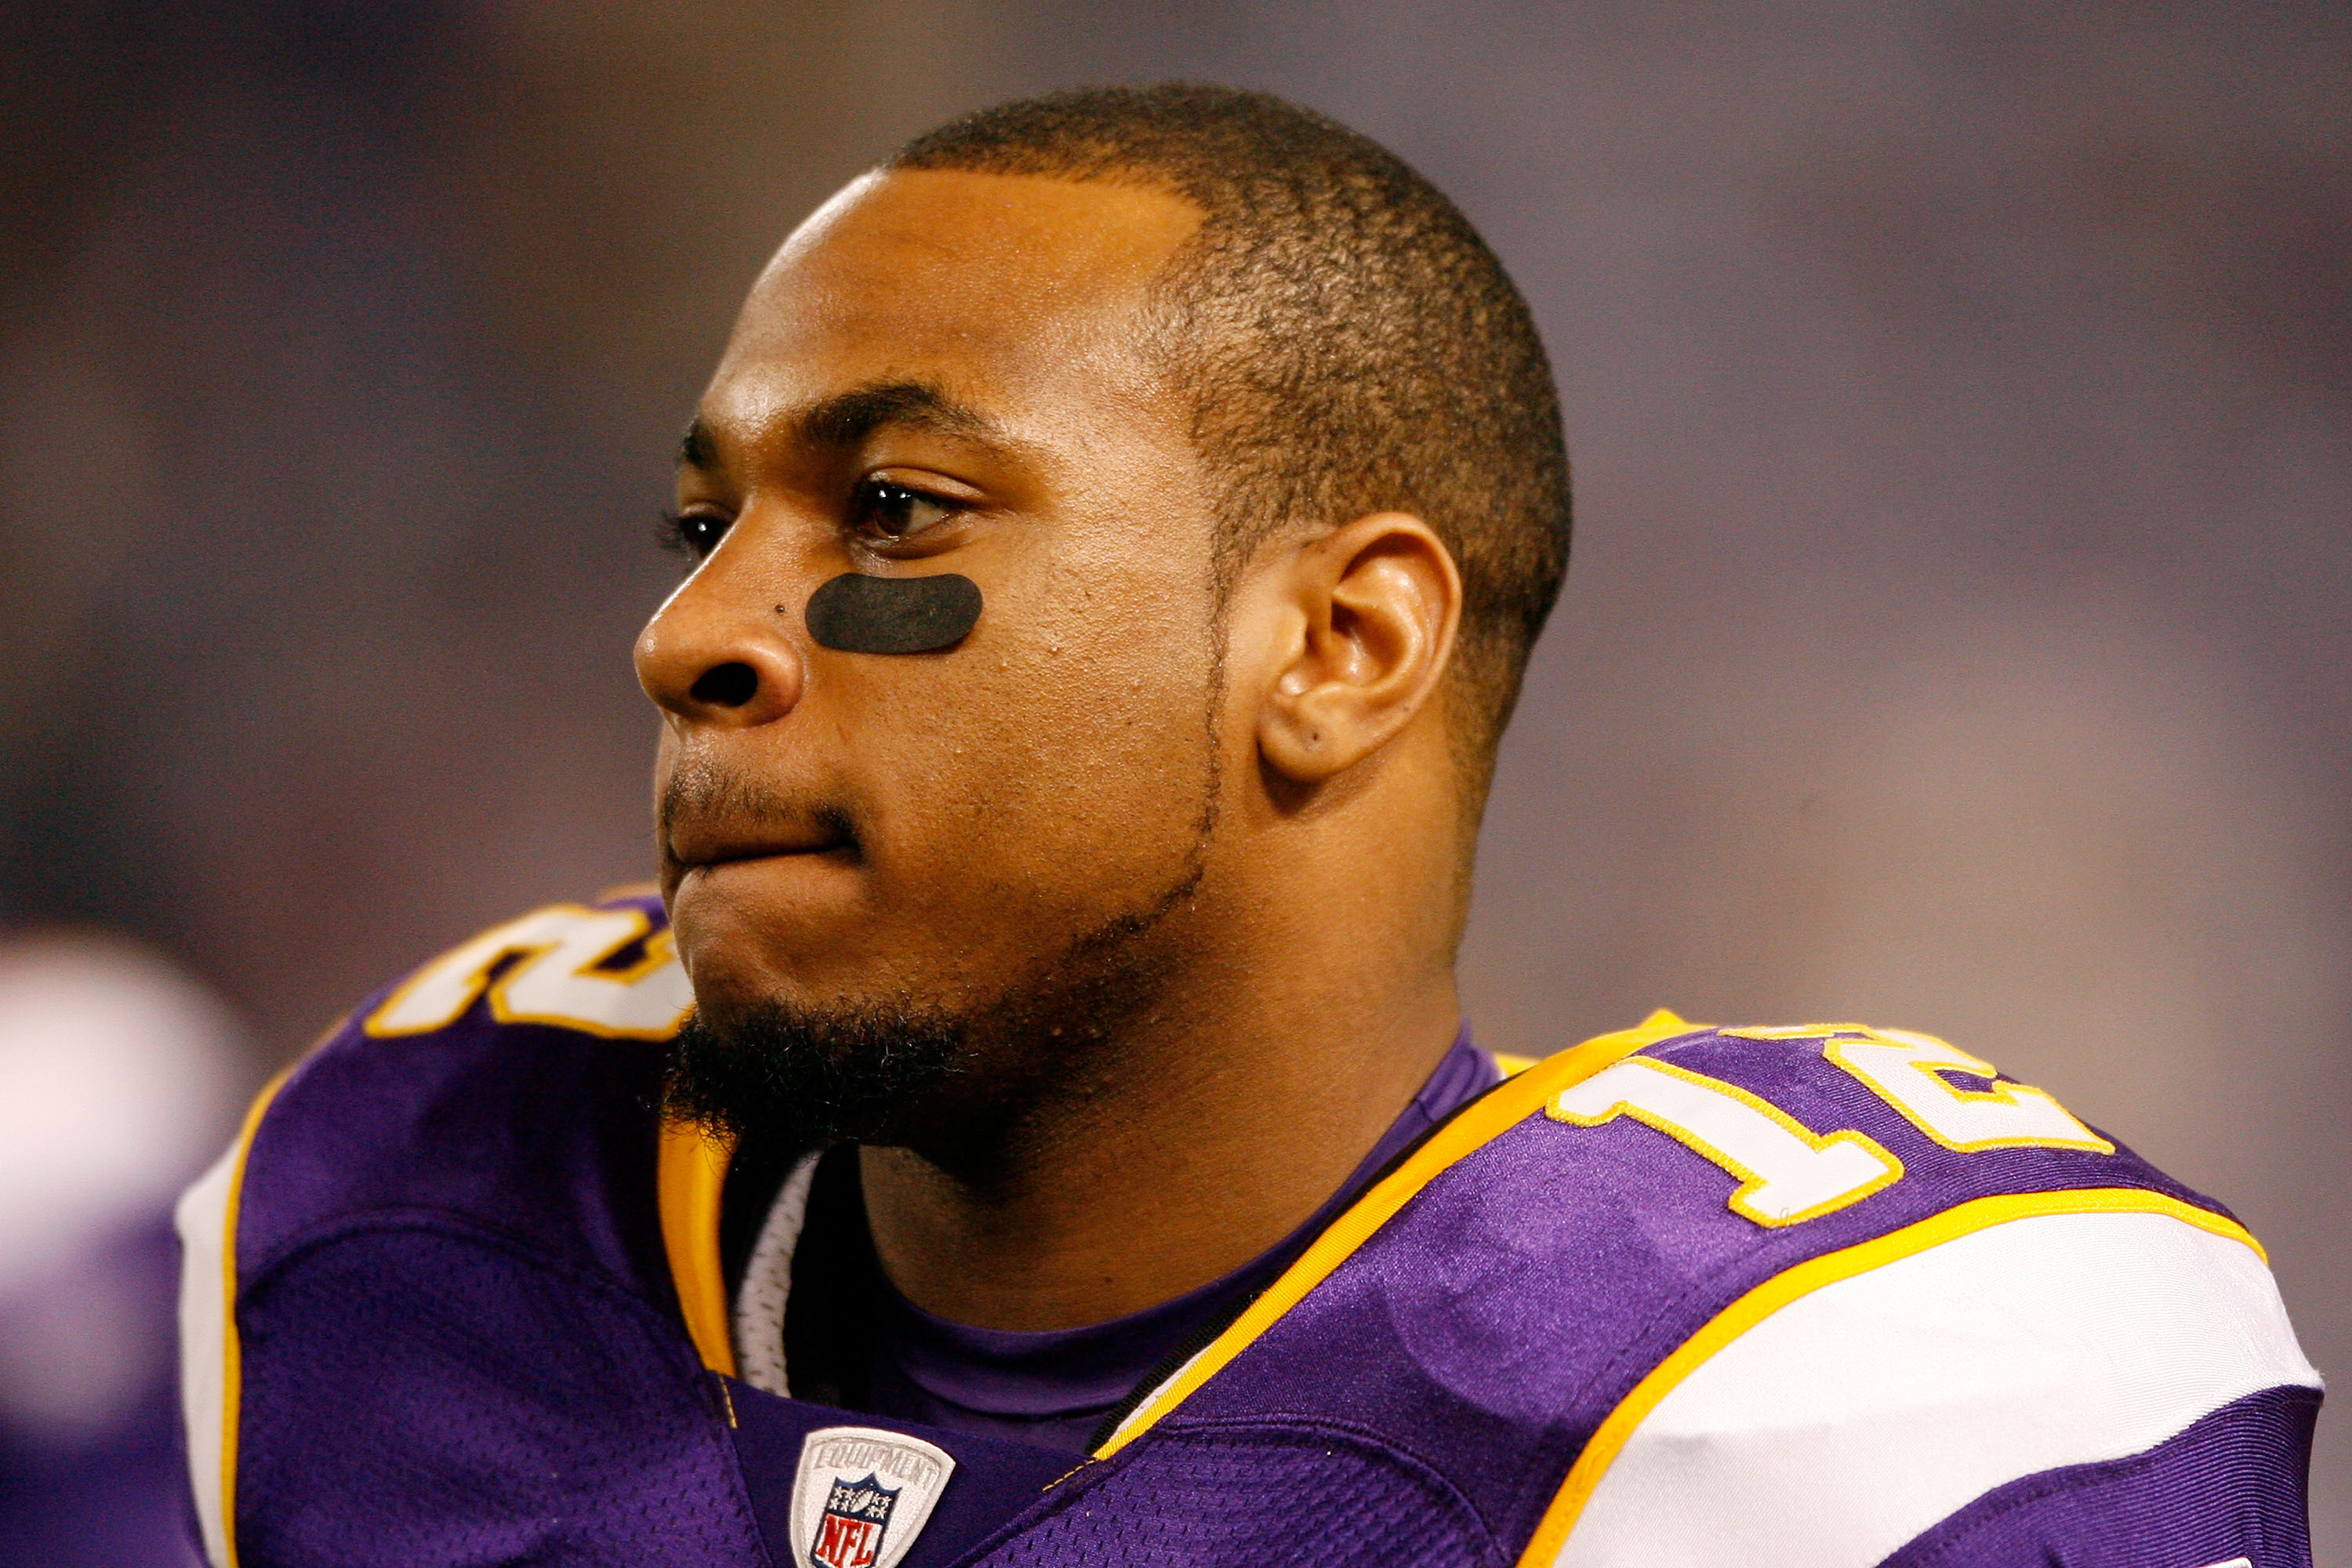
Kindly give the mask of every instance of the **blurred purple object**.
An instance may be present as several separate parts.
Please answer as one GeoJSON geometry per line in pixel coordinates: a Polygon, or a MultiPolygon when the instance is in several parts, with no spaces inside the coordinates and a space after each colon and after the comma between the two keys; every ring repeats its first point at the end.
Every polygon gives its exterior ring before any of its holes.
{"type": "Polygon", "coordinates": [[[241,1054],[238,1032],[216,1000],[159,957],[110,937],[63,933],[19,937],[0,945],[0,1568],[179,1568],[196,1561],[187,1526],[176,1404],[174,1319],[178,1255],[168,1215],[173,1194],[226,1136],[241,1054]]]}
{"type": "Polygon", "coordinates": [[[0,1303],[0,1356],[14,1373],[40,1368],[36,1353],[63,1358],[47,1365],[46,1392],[100,1390],[100,1398],[68,1414],[9,1407],[0,1412],[0,1564],[11,1568],[158,1568],[197,1563],[187,1520],[170,1333],[179,1251],[167,1220],[156,1217],[96,1248],[70,1273],[50,1280],[34,1297],[0,1303]]]}

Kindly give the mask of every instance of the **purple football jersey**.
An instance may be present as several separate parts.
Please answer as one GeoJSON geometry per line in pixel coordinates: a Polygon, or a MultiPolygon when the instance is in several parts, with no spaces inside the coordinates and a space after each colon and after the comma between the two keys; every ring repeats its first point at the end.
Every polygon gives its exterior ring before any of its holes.
{"type": "Polygon", "coordinates": [[[793,1269],[816,1172],[804,1164],[777,1193],[741,1287],[730,1292],[718,1239],[728,1151],[657,1116],[663,1045],[692,1005],[652,898],[545,910],[477,938],[371,1001],[257,1104],[236,1146],[182,1203],[184,1393],[196,1519],[216,1565],[578,1563],[939,1568],[948,1564],[1676,1564],[2308,1563],[2303,1488],[2316,1390],[2256,1246],[2233,1219],[2030,1088],[1932,1037],[1847,1024],[1714,1029],[1663,1016],[1538,1062],[1463,1107],[1333,1216],[1205,1345],[1139,1396],[1091,1455],[809,1399],[786,1321],[824,1296],[824,1276],[793,1269]]]}
{"type": "MultiPolygon", "coordinates": [[[[1416,1140],[1500,1079],[1495,1060],[1475,1046],[1465,1027],[1413,1100],[1340,1188],[1288,1237],[1239,1269],[1144,1311],[1081,1329],[1041,1331],[991,1331],[942,1320],[905,1300],[882,1273],[866,1242],[854,1158],[843,1158],[837,1178],[845,1185],[845,1223],[859,1234],[837,1251],[852,1254],[854,1267],[835,1271],[826,1287],[851,1295],[849,1310],[870,1323],[871,1343],[859,1347],[869,1365],[858,1407],[882,1415],[1085,1453],[1106,1416],[1125,1404],[1147,1376],[1181,1345],[1202,1342],[1281,1274],[1373,1177],[1416,1140]]],[[[736,1287],[739,1301],[779,1284],[755,1276],[736,1287]]],[[[779,1258],[772,1249],[764,1259],[773,1268],[779,1258]]]]}

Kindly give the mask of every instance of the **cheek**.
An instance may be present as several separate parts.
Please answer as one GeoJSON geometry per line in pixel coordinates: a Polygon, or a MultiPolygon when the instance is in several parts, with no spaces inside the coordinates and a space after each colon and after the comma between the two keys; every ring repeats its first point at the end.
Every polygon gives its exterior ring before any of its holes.
{"type": "Polygon", "coordinates": [[[1040,619],[1034,634],[969,650],[976,668],[949,710],[925,722],[911,711],[896,729],[919,742],[889,792],[895,822],[877,822],[876,854],[904,853],[907,870],[953,880],[955,901],[995,900],[1041,919],[1056,905],[1081,921],[1158,894],[1188,863],[1204,806],[1210,773],[1207,694],[1211,661],[1204,626],[1155,613],[1108,629],[1096,615],[1040,619]]]}

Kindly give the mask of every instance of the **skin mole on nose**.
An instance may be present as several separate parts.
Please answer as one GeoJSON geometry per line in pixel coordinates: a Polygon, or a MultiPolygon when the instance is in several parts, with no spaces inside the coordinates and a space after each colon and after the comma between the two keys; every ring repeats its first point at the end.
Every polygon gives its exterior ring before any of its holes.
{"type": "Polygon", "coordinates": [[[976,623],[983,605],[980,589],[970,578],[952,574],[898,578],[848,572],[824,583],[810,596],[805,612],[806,626],[817,644],[842,651],[887,654],[921,653],[946,648],[961,641],[976,623]]]}

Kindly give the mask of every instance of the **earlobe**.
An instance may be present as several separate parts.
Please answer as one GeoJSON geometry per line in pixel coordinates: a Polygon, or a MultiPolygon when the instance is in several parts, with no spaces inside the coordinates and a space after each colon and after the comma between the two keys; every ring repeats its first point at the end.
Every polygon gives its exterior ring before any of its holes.
{"type": "Polygon", "coordinates": [[[1450,660],[1461,607],[1461,578],[1449,552],[1428,524],[1405,513],[1378,513],[1356,520],[1330,534],[1299,544],[1286,563],[1295,639],[1261,707],[1256,736],[1265,764],[1293,782],[1313,785],[1332,778],[1384,746],[1423,709],[1450,660]]]}

